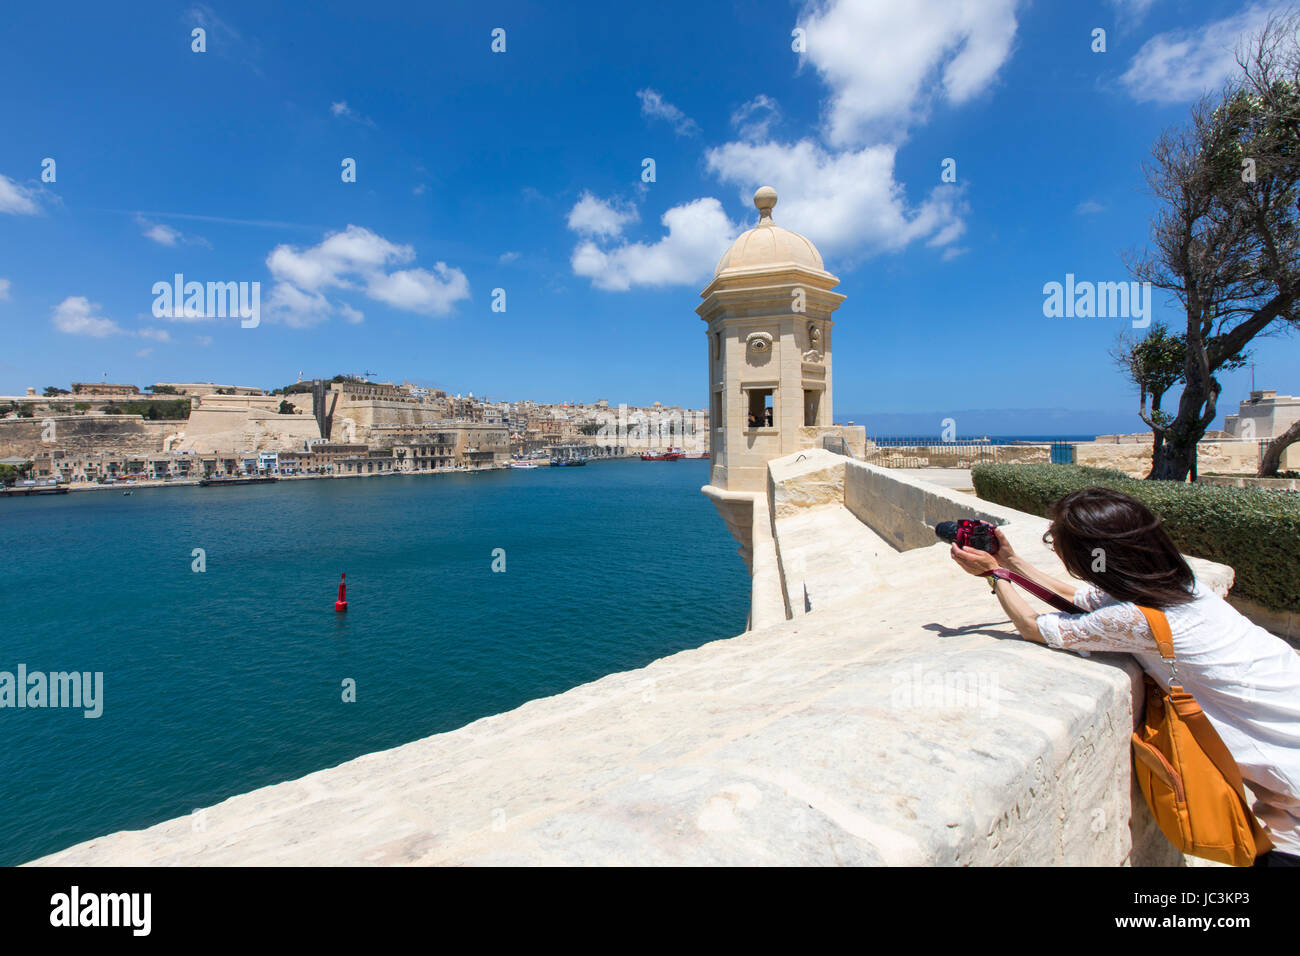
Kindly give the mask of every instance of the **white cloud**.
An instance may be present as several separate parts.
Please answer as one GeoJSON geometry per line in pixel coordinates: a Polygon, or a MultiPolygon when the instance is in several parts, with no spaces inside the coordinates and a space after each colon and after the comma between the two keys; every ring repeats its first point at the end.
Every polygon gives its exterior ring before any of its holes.
{"type": "Polygon", "coordinates": [[[1140,102],[1176,103],[1190,101],[1217,87],[1239,70],[1235,57],[1235,48],[1244,37],[1262,29],[1270,13],[1282,9],[1277,4],[1271,7],[1257,4],[1234,16],[1209,23],[1194,29],[1181,29],[1159,34],[1148,40],[1134,56],[1127,71],[1119,78],[1133,98],[1140,102]]]}
{"type": "Polygon", "coordinates": [[[166,343],[172,341],[170,334],[167,330],[163,329],[149,328],[144,328],[137,333],[140,337],[166,343]]]}
{"type": "Polygon", "coordinates": [[[509,251],[502,253],[499,257],[499,264],[507,264],[516,260],[520,257],[520,253],[517,251],[509,251]]]}
{"type": "Polygon", "coordinates": [[[7,300],[10,296],[11,280],[7,279],[0,279],[0,301],[7,300]]]}
{"type": "Polygon", "coordinates": [[[911,122],[924,117],[931,99],[941,98],[957,106],[987,89],[1010,53],[1017,26],[1015,12],[1019,0],[910,0],[906,4],[873,0],[834,0],[819,4],[798,24],[806,31],[807,59],[832,90],[826,120],[827,141],[836,146],[860,145],[876,136],[900,132],[911,122]]]}
{"type": "Polygon", "coordinates": [[[1100,203],[1090,198],[1079,203],[1075,209],[1076,214],[1081,215],[1091,215],[1099,213],[1106,208],[1100,203]]]}
{"type": "Polygon", "coordinates": [[[84,296],[70,296],[53,308],[51,319],[56,329],[67,334],[82,335],[99,338],[122,333],[121,329],[115,322],[99,314],[101,307],[98,303],[92,303],[84,296]]]}
{"type": "Polygon", "coordinates": [[[599,199],[589,192],[584,192],[568,215],[568,227],[572,230],[584,235],[606,238],[617,236],[621,234],[625,225],[638,220],[639,216],[635,208],[629,205],[617,206],[611,202],[599,199]]]}
{"type": "Polygon", "coordinates": [[[413,188],[412,193],[417,196],[422,195],[427,191],[427,186],[424,184],[419,184],[413,188]]]}
{"type": "Polygon", "coordinates": [[[364,320],[364,314],[346,303],[341,302],[337,304],[337,311],[343,319],[350,324],[361,324],[364,320]]]}
{"type": "Polygon", "coordinates": [[[456,302],[469,297],[469,285],[466,276],[458,269],[448,267],[444,262],[436,262],[432,271],[424,269],[399,270],[387,275],[376,276],[368,283],[367,296],[400,309],[425,314],[444,315],[450,312],[456,302]]]}
{"type": "Polygon", "coordinates": [[[17,215],[34,215],[40,211],[40,207],[36,200],[37,191],[23,186],[4,175],[0,173],[0,213],[5,213],[17,215]]]}
{"type": "Polygon", "coordinates": [[[196,338],[196,344],[202,347],[209,347],[213,342],[213,337],[209,336],[200,336],[196,338]]]}
{"type": "Polygon", "coordinates": [[[135,356],[141,358],[149,356],[153,353],[154,349],[149,347],[135,351],[135,356]]]}
{"type": "Polygon", "coordinates": [[[347,119],[372,127],[376,125],[371,119],[361,114],[349,106],[346,101],[331,102],[331,113],[336,117],[347,119]]]}
{"type": "Polygon", "coordinates": [[[741,138],[748,141],[767,140],[770,136],[770,127],[780,119],[780,110],[775,100],[763,94],[759,94],[732,113],[731,122],[741,138]]]}
{"type": "Polygon", "coordinates": [[[579,243],[572,256],[572,267],[576,275],[588,277],[597,288],[613,291],[626,291],[634,285],[660,286],[698,283],[712,274],[713,268],[738,231],[715,198],[704,198],[669,209],[661,219],[668,233],[655,243],[624,243],[611,249],[602,249],[589,239],[579,243]]]}
{"type": "Polygon", "coordinates": [[[349,225],[344,231],[328,235],[321,243],[303,250],[283,244],[271,250],[266,265],[277,282],[268,300],[268,318],[281,320],[293,326],[308,326],[336,314],[353,323],[360,321],[363,315],[350,305],[331,302],[324,293],[336,289],[360,291],[369,298],[403,310],[428,315],[444,315],[451,311],[455,303],[470,296],[468,280],[462,271],[438,261],[431,271],[423,268],[388,270],[414,261],[415,253],[411,246],[396,244],[365,228],[349,225]]]}
{"type": "Polygon", "coordinates": [[[1115,9],[1119,19],[1128,24],[1135,24],[1143,19],[1157,0],[1109,0],[1111,6],[1115,9]]]}
{"type": "Polygon", "coordinates": [[[136,223],[142,228],[144,236],[154,242],[169,247],[174,247],[182,243],[211,247],[207,240],[197,236],[187,235],[166,224],[152,222],[138,213],[135,218],[136,223]]]}
{"type": "Polygon", "coordinates": [[[739,184],[741,201],[750,204],[756,183],[775,186],[779,199],[773,217],[778,224],[811,237],[823,253],[830,251],[844,255],[899,249],[916,240],[924,239],[934,246],[948,245],[965,231],[960,216],[965,208],[960,191],[954,186],[936,186],[918,207],[909,209],[894,176],[895,146],[884,145],[837,153],[826,150],[808,139],[792,144],[766,143],[730,143],[707,152],[706,165],[723,181],[739,184]]]}
{"type": "MultiPolygon", "coordinates": [[[[738,108],[730,118],[740,139],[706,150],[705,166],[722,182],[737,185],[740,200],[749,211],[755,187],[772,184],[779,191],[778,224],[807,235],[823,251],[847,257],[899,250],[917,241],[939,250],[946,262],[966,251],[954,244],[964,235],[967,208],[962,187],[938,184],[923,197],[909,204],[904,186],[894,178],[897,146],[912,125],[925,119],[934,103],[962,105],[990,88],[1013,50],[1020,0],[911,0],[903,4],[876,0],[812,0],[799,22],[807,37],[806,59],[830,90],[817,135],[786,143],[771,139],[771,129],[780,116],[776,101],[760,93],[738,108]]],[[[730,225],[717,199],[702,199],[669,210],[662,219],[670,232],[654,244],[627,243],[605,250],[589,237],[579,243],[571,259],[575,273],[590,277],[595,286],[614,290],[704,279],[739,228],[730,225]],[[686,261],[688,251],[700,259],[686,261]]],[[[569,228],[595,238],[618,237],[636,210],[619,211],[586,194],[570,214],[569,228]]],[[[642,113],[675,120],[682,114],[652,90],[642,90],[642,113]]]]}
{"type": "Polygon", "coordinates": [[[357,288],[356,281],[348,277],[375,273],[390,264],[403,264],[414,259],[413,247],[395,244],[365,228],[348,225],[344,231],[328,235],[321,243],[301,251],[285,243],[274,248],[267,258],[267,266],[274,277],[312,291],[323,288],[357,288]]]}
{"type": "Polygon", "coordinates": [[[647,118],[662,119],[670,123],[677,135],[693,135],[699,131],[699,125],[674,105],[666,101],[659,92],[649,88],[636,91],[641,104],[641,114],[647,118]]]}
{"type": "Polygon", "coordinates": [[[264,307],[265,317],[271,321],[280,321],[291,327],[304,328],[327,320],[335,311],[333,304],[324,296],[318,293],[305,291],[288,282],[280,282],[273,287],[264,307]]]}
{"type": "Polygon", "coordinates": [[[260,46],[255,39],[245,39],[233,26],[222,20],[205,4],[199,3],[188,8],[179,20],[188,30],[196,26],[203,27],[207,33],[207,50],[211,54],[231,59],[248,67],[259,75],[260,46]]]}
{"type": "Polygon", "coordinates": [[[144,233],[146,237],[162,245],[175,246],[180,239],[181,235],[177,230],[164,224],[155,224],[148,227],[144,233]]]}

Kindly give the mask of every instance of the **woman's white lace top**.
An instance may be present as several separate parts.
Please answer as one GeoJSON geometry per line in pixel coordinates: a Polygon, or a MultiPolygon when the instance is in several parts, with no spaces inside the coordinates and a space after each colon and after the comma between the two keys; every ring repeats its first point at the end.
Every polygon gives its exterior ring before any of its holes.
{"type": "MultiPolygon", "coordinates": [[[[1193,591],[1194,601],[1164,609],[1171,628],[1180,685],[1193,694],[1238,764],[1245,781],[1258,800],[1253,808],[1279,850],[1300,856],[1300,655],[1286,643],[1253,623],[1199,583],[1193,591]]],[[[1114,651],[1131,653],[1162,688],[1169,688],[1169,668],[1162,660],[1147,622],[1135,604],[1119,602],[1096,587],[1081,587],[1073,602],[1089,611],[1082,614],[1042,614],[1037,619],[1039,632],[1049,646],[1079,652],[1114,651]]]]}

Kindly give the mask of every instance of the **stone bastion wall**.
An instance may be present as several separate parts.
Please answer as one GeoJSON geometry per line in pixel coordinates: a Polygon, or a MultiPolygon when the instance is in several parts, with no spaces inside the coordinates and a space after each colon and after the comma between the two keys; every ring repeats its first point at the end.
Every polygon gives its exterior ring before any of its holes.
{"type": "Polygon", "coordinates": [[[130,454],[146,454],[161,451],[165,437],[177,434],[187,426],[185,420],[148,421],[137,415],[51,415],[26,419],[14,418],[0,420],[0,457],[16,456],[30,458],[42,451],[61,449],[71,454],[102,452],[130,454]],[[46,422],[53,422],[52,442],[45,440],[47,433],[46,422]]]}
{"type": "MultiPolygon", "coordinates": [[[[1042,541],[1043,520],[824,451],[812,450],[770,462],[767,493],[716,495],[755,575],[752,629],[436,735],[203,807],[201,828],[188,813],[142,830],[109,834],[35,861],[46,865],[549,864],[1081,865],[1178,864],[1182,860],[1157,831],[1133,783],[1128,746],[1141,672],[1126,655],[1077,656],[1021,641],[983,582],[961,572],[933,536],[931,522],[974,514],[1001,522],[1025,557],[1059,576],[1065,573],[1042,541]]],[[[1231,585],[1232,569],[1193,559],[1201,579],[1221,594],[1231,585]]]]}

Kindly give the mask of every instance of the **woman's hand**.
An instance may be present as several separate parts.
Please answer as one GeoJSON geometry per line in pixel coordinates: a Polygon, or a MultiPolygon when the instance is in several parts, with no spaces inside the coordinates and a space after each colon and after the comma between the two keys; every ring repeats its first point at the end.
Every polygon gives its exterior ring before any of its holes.
{"type": "Polygon", "coordinates": [[[1005,566],[1009,567],[1018,561],[1018,557],[1014,550],[1012,545],[1008,538],[1003,531],[1001,527],[995,527],[995,535],[999,546],[998,559],[1005,566]]]}
{"type": "Polygon", "coordinates": [[[954,543],[950,546],[950,555],[964,570],[973,575],[982,576],[988,572],[1002,566],[999,557],[977,549],[966,547],[961,547],[954,543]]]}

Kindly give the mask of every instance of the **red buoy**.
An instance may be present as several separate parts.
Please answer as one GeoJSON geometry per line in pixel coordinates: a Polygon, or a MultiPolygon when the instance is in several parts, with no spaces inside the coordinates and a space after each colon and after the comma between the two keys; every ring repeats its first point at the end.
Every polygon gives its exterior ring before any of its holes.
{"type": "Polygon", "coordinates": [[[336,612],[342,612],[347,610],[348,604],[346,597],[346,584],[345,582],[346,574],[342,573],[338,591],[338,597],[334,606],[336,612]]]}

